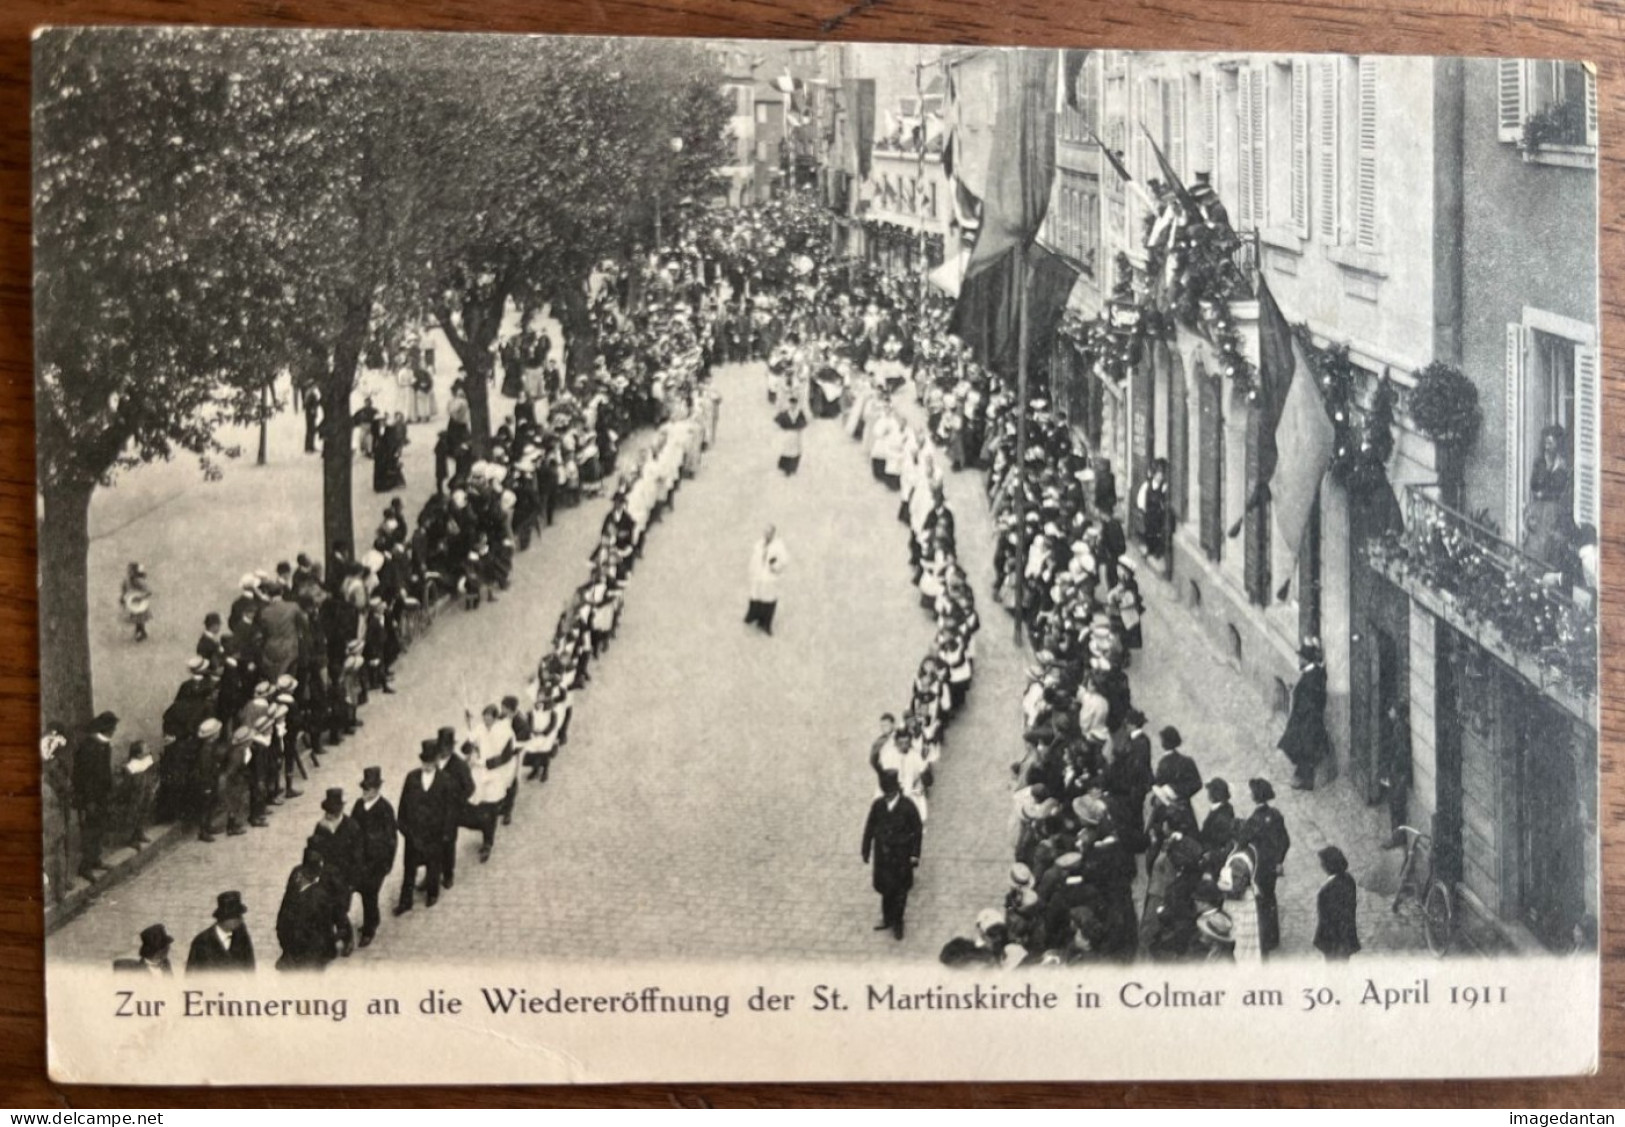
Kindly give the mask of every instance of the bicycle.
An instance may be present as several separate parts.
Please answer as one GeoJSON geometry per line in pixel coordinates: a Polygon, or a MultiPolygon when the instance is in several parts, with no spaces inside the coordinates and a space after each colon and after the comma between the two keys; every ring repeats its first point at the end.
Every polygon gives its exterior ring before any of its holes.
{"type": "Polygon", "coordinates": [[[1399,875],[1399,884],[1390,909],[1397,914],[1407,897],[1414,898],[1420,907],[1424,936],[1430,952],[1437,957],[1444,957],[1453,946],[1455,929],[1453,892],[1449,885],[1438,876],[1435,868],[1432,836],[1409,826],[1400,826],[1395,831],[1394,844],[1404,844],[1405,856],[1399,875]]]}

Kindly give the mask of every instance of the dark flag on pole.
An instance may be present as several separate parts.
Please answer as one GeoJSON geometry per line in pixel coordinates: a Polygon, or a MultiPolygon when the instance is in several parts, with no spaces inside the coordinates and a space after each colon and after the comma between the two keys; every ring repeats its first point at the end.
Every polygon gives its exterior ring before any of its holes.
{"type": "Polygon", "coordinates": [[[1110,149],[1091,128],[1091,138],[1110,164],[1119,178],[1126,182],[1133,182],[1133,178],[1122,161],[1119,154],[1110,149]]]}
{"type": "Polygon", "coordinates": [[[1156,158],[1165,183],[1169,186],[1187,216],[1199,216],[1196,202],[1184,185],[1181,180],[1148,130],[1146,136],[1156,158]]]}
{"type": "Polygon", "coordinates": [[[1054,178],[1055,100],[1055,51],[1021,48],[1004,53],[994,121],[994,139],[979,231],[965,272],[968,279],[1007,252],[1030,245],[1044,219],[1054,178]]]}
{"type": "MultiPolygon", "coordinates": [[[[1275,527],[1294,558],[1299,552],[1324,475],[1331,462],[1336,432],[1327,414],[1315,371],[1263,278],[1258,284],[1259,316],[1259,386],[1258,405],[1261,413],[1257,452],[1257,479],[1245,509],[1248,513],[1269,500],[1275,527]]],[[[1229,531],[1232,538],[1240,534],[1241,520],[1229,531]]]]}
{"type": "Polygon", "coordinates": [[[1079,49],[1069,49],[1064,52],[1063,71],[1063,88],[1066,105],[1073,110],[1081,110],[1077,81],[1090,51],[1079,49]]]}

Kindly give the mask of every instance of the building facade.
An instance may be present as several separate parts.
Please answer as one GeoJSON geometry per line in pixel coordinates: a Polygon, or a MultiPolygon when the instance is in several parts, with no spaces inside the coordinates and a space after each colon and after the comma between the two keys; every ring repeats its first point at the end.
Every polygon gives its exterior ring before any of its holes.
{"type": "MultiPolygon", "coordinates": [[[[1069,305],[1076,318],[1114,320],[1113,292],[1146,301],[1159,280],[1147,277],[1148,182],[1163,178],[1157,149],[1185,185],[1208,178],[1243,242],[1238,264],[1321,349],[1345,349],[1353,386],[1346,409],[1358,435],[1383,379],[1398,394],[1384,489],[1358,492],[1328,474],[1305,547],[1295,559],[1275,534],[1266,509],[1247,510],[1256,480],[1260,415],[1205,327],[1180,323],[1148,341],[1125,371],[1063,334],[1049,360],[1055,393],[1091,449],[1111,460],[1132,499],[1158,459],[1167,461],[1175,525],[1167,571],[1173,590],[1273,708],[1287,707],[1302,639],[1319,637],[1331,686],[1327,720],[1340,768],[1361,800],[1401,794],[1393,814],[1435,831],[1442,861],[1466,899],[1512,943],[1558,945],[1596,909],[1596,690],[1470,622],[1447,577],[1427,580],[1367,547],[1442,526],[1472,539],[1509,580],[1541,575],[1554,602],[1541,613],[1571,623],[1590,591],[1553,588],[1557,561],[1529,555],[1530,513],[1553,505],[1532,493],[1531,471],[1549,427],[1562,427],[1562,455],[1574,472],[1561,519],[1571,530],[1596,521],[1600,443],[1596,299],[1595,93],[1590,72],[1575,64],[1378,57],[1092,52],[1070,76],[1058,125],[1056,184],[1041,240],[1085,268],[1069,305]],[[1472,443],[1440,442],[1409,414],[1418,374],[1437,363],[1462,373],[1475,391],[1482,422],[1472,443]],[[1136,184],[1117,176],[1095,138],[1117,155],[1136,184]]],[[[1236,299],[1229,309],[1245,360],[1258,363],[1257,303],[1236,299]]]]}

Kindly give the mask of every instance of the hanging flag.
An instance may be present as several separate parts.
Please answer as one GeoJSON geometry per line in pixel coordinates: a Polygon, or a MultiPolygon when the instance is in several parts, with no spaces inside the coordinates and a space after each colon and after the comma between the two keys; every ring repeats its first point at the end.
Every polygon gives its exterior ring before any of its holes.
{"type": "MultiPolygon", "coordinates": [[[[1258,474],[1247,512],[1269,499],[1273,521],[1284,545],[1296,559],[1334,449],[1335,429],[1327,414],[1314,368],[1285,318],[1262,276],[1259,282],[1259,385],[1258,408],[1261,412],[1257,456],[1258,474]]],[[[1230,535],[1239,534],[1240,521],[1230,535]]]]}
{"type": "Polygon", "coordinates": [[[853,106],[854,138],[856,146],[857,171],[859,176],[866,178],[870,172],[876,121],[876,83],[873,78],[849,80],[854,88],[853,106]]]}
{"type": "Polygon", "coordinates": [[[1053,344],[1055,334],[1073,288],[1079,275],[1079,267],[1065,256],[1051,251],[1036,242],[1028,254],[1028,335],[1029,355],[1047,357],[1053,344]]]}
{"type": "Polygon", "coordinates": [[[1082,107],[1077,83],[1089,52],[1088,50],[1069,49],[1064,52],[1063,75],[1063,90],[1066,106],[1072,109],[1081,111],[1082,107]]]}
{"type": "Polygon", "coordinates": [[[1169,186],[1187,215],[1195,215],[1199,214],[1196,202],[1187,189],[1148,130],[1141,124],[1156,158],[1165,183],[1169,186]]]}
{"type": "Polygon", "coordinates": [[[955,174],[954,168],[955,162],[954,150],[955,133],[950,129],[944,143],[942,155],[942,164],[946,177],[953,178],[955,174]]]}
{"type": "Polygon", "coordinates": [[[1054,50],[1017,48],[1003,54],[994,121],[993,147],[979,233],[966,272],[967,279],[986,268],[1003,255],[1030,245],[1043,222],[1053,183],[1055,164],[1055,54],[1054,50]]]}
{"type": "Polygon", "coordinates": [[[1099,137],[1097,133],[1091,127],[1090,136],[1092,141],[1105,157],[1121,181],[1132,182],[1132,177],[1123,163],[1119,154],[1110,149],[1099,137]]]}

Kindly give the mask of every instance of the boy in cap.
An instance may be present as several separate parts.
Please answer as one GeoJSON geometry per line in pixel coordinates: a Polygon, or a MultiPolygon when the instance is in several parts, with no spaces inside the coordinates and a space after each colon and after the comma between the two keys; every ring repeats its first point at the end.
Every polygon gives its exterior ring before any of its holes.
{"type": "Polygon", "coordinates": [[[219,893],[214,914],[215,923],[195,936],[190,946],[186,968],[187,974],[221,971],[246,971],[252,973],[255,968],[255,955],[250,935],[244,923],[246,908],[238,891],[219,893]]]}

